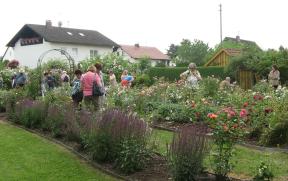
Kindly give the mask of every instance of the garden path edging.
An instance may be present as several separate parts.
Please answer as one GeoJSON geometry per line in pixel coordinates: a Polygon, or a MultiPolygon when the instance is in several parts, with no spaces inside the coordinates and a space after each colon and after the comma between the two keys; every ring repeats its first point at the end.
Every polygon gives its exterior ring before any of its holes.
{"type": "Polygon", "coordinates": [[[95,168],[102,172],[115,178],[127,181],[132,181],[131,179],[124,176],[118,174],[110,170],[103,167],[99,164],[90,160],[88,157],[82,154],[71,147],[58,140],[48,136],[44,135],[43,134],[39,132],[14,123],[6,120],[5,119],[4,121],[2,116],[0,116],[1,121],[3,121],[3,122],[13,126],[27,131],[41,137],[50,141],[63,147],[69,151],[74,154],[81,159],[85,160],[86,162],[95,168]]]}

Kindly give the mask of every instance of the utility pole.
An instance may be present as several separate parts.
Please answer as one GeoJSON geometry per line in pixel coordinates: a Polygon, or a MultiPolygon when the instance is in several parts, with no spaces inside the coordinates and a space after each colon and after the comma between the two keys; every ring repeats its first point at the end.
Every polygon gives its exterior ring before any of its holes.
{"type": "Polygon", "coordinates": [[[220,44],[222,47],[222,6],[220,3],[219,8],[220,6],[220,40],[221,44],[220,44]]]}

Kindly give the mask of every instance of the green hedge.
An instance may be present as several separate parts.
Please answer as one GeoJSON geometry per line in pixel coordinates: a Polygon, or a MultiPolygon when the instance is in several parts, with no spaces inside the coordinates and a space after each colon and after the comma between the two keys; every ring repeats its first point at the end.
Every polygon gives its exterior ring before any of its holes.
{"type": "MultiPolygon", "coordinates": [[[[168,80],[170,81],[174,81],[179,79],[181,73],[187,70],[187,67],[153,67],[148,70],[148,74],[151,78],[154,77],[159,77],[157,78],[163,77],[168,80]]],[[[225,75],[224,71],[224,67],[216,67],[210,66],[212,67],[199,67],[197,68],[200,73],[202,77],[205,77],[213,75],[218,78],[223,79],[227,76],[225,75]]]]}

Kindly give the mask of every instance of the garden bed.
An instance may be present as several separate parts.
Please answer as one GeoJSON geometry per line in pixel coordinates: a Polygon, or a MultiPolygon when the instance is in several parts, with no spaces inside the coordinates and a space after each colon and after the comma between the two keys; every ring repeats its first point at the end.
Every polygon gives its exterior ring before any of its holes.
{"type": "MultiPolygon", "coordinates": [[[[81,145],[78,143],[66,140],[66,139],[59,137],[56,139],[52,137],[51,133],[47,132],[43,132],[42,130],[37,130],[29,129],[17,124],[13,124],[13,125],[20,128],[40,136],[51,141],[64,147],[75,154],[80,158],[87,161],[89,164],[105,173],[122,180],[130,180],[153,181],[163,181],[172,180],[172,176],[169,173],[168,163],[165,157],[157,153],[153,154],[146,167],[142,170],[130,175],[124,175],[115,170],[113,164],[105,163],[101,164],[91,161],[92,159],[86,152],[82,151],[81,145]]],[[[197,177],[197,180],[202,181],[211,181],[215,180],[215,175],[206,172],[201,175],[197,177]]],[[[1,112],[0,116],[0,120],[7,122],[5,123],[11,124],[11,122],[6,120],[5,114],[1,112]]],[[[240,179],[230,178],[231,181],[240,181],[240,179]]]]}

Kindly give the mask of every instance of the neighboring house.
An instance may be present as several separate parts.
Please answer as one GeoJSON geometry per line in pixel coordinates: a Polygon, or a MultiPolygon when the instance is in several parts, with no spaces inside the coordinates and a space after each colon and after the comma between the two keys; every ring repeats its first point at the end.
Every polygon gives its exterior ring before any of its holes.
{"type": "Polygon", "coordinates": [[[13,60],[14,58],[14,53],[12,48],[11,47],[7,47],[7,49],[5,51],[4,57],[2,57],[4,61],[5,60],[13,60]]]}
{"type": "Polygon", "coordinates": [[[158,63],[164,63],[165,65],[169,65],[169,57],[161,52],[161,51],[154,47],[141,46],[138,44],[133,45],[135,46],[127,45],[121,45],[122,53],[122,55],[126,58],[132,63],[138,62],[139,60],[143,58],[147,58],[151,61],[151,65],[154,66],[158,63]]]}
{"type": "MultiPolygon", "coordinates": [[[[23,26],[20,30],[10,41],[7,45],[9,47],[13,47],[14,52],[14,56],[13,58],[19,61],[21,65],[32,67],[32,68],[37,66],[37,62],[40,56],[45,52],[52,49],[61,49],[67,51],[74,59],[76,63],[84,59],[93,57],[99,55],[110,53],[118,47],[119,47],[116,43],[111,40],[97,31],[77,29],[58,27],[52,26],[52,22],[48,20],[45,25],[41,25],[27,24],[23,26]]],[[[66,57],[59,52],[54,51],[49,53],[45,56],[45,60],[58,58],[65,59],[66,57]]]]}
{"type": "MultiPolygon", "coordinates": [[[[216,54],[204,65],[207,66],[217,66],[224,67],[228,65],[231,60],[231,57],[233,57],[237,56],[241,54],[241,52],[250,47],[251,48],[255,48],[261,50],[261,49],[255,42],[246,40],[242,40],[239,36],[236,36],[236,38],[227,37],[223,40],[222,45],[223,48],[216,52],[216,54]]],[[[252,72],[248,70],[239,70],[238,73],[235,69],[235,73],[237,73],[237,75],[240,87],[244,89],[249,89],[253,86],[254,82],[254,76],[252,72]]]]}
{"type": "Polygon", "coordinates": [[[211,58],[208,61],[205,65],[206,66],[223,66],[223,67],[229,64],[231,57],[237,56],[241,54],[241,50],[242,52],[244,48],[251,47],[258,48],[260,51],[261,49],[255,42],[247,40],[240,39],[239,35],[235,37],[237,38],[233,38],[229,37],[224,38],[222,45],[223,45],[223,48],[217,51],[215,55],[211,58]]]}

